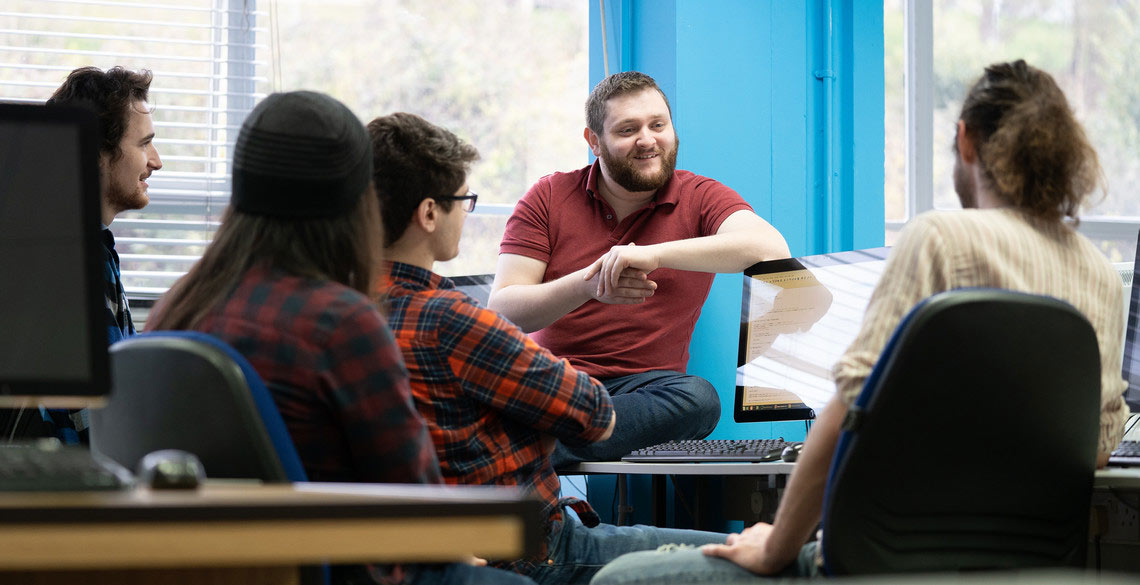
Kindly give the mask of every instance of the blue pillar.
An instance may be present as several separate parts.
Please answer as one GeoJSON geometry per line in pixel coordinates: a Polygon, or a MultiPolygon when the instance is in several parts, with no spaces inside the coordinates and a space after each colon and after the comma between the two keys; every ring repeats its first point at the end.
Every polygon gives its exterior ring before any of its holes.
{"type": "MultiPolygon", "coordinates": [[[[654,77],[671,101],[678,135],[682,140],[677,166],[716,179],[737,190],[757,211],[784,234],[794,256],[877,246],[883,244],[883,28],[881,3],[834,0],[605,0],[605,50],[603,54],[602,13],[598,2],[590,1],[590,86],[604,77],[607,62],[610,73],[637,69],[654,77]]],[[[718,275],[694,334],[688,371],[711,380],[722,396],[722,418],[713,438],[784,436],[788,440],[803,438],[802,423],[752,423],[737,425],[732,421],[741,285],[740,275],[718,275]]]]}

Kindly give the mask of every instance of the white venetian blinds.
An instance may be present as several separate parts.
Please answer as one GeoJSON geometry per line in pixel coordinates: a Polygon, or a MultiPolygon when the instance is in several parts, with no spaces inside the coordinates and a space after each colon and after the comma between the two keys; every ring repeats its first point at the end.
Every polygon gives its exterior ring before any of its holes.
{"type": "Polygon", "coordinates": [[[82,66],[144,68],[154,73],[150,97],[156,134],[155,145],[165,166],[148,180],[151,202],[145,209],[123,213],[112,224],[121,258],[124,283],[131,297],[148,297],[164,292],[199,256],[212,235],[229,198],[229,152],[242,121],[253,106],[266,82],[259,74],[266,69],[258,59],[269,51],[257,41],[265,37],[266,15],[256,12],[256,0],[75,0],[4,0],[0,7],[0,100],[34,103],[44,102],[72,70],[82,66]]]}

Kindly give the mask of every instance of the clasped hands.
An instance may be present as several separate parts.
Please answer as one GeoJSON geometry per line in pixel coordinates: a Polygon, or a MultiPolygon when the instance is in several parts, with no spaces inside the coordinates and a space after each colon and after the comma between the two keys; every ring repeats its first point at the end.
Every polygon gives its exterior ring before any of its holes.
{"type": "Polygon", "coordinates": [[[656,283],[648,278],[648,274],[659,267],[660,261],[650,247],[640,247],[632,244],[615,246],[589,266],[583,276],[584,280],[592,287],[592,297],[601,302],[611,304],[633,304],[642,303],[648,297],[653,295],[657,287],[656,283]]]}

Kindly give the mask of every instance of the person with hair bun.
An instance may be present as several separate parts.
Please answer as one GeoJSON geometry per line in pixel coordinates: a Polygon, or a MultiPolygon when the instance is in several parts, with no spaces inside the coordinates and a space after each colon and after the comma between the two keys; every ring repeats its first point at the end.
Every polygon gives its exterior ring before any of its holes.
{"type": "Polygon", "coordinates": [[[593,585],[648,583],[656,579],[674,583],[752,583],[759,575],[817,576],[821,562],[815,542],[808,542],[820,520],[824,490],[841,424],[886,343],[904,315],[920,301],[936,293],[963,287],[999,288],[1051,296],[1070,302],[1090,321],[1097,335],[1102,365],[1100,430],[1097,465],[1103,468],[1112,449],[1119,443],[1128,411],[1121,394],[1127,385],[1121,376],[1123,324],[1119,313],[1123,301],[1119,278],[1109,262],[1090,241],[1075,230],[1080,207],[1101,182],[1098,159],[1060,88],[1050,75],[1021,61],[991,65],[967,93],[958,122],[955,142],[954,186],[964,209],[960,211],[933,211],[916,216],[901,232],[868,307],[860,333],[833,369],[838,391],[811,429],[772,524],[760,523],[729,537],[727,545],[708,545],[699,550],[625,554],[598,573],[593,585]]]}

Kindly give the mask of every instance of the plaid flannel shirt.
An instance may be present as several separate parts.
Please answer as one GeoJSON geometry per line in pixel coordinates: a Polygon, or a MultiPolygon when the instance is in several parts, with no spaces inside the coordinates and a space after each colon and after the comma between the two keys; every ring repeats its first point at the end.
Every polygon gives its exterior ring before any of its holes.
{"type": "Polygon", "coordinates": [[[538,346],[521,329],[456,289],[449,279],[406,263],[386,262],[387,274],[381,285],[389,321],[408,367],[416,405],[427,421],[446,482],[455,484],[518,485],[531,489],[544,503],[548,523],[561,518],[558,503],[560,484],[550,461],[544,436],[556,438],[570,445],[582,445],[603,436],[613,415],[612,403],[604,385],[538,346]]]}
{"type": "Polygon", "coordinates": [[[440,483],[439,469],[423,421],[414,408],[405,370],[391,333],[373,301],[358,292],[333,282],[302,278],[253,267],[223,305],[204,319],[198,330],[218,336],[246,357],[263,379],[283,417],[310,481],[401,483],[440,483]]]}
{"type": "MultiPolygon", "coordinates": [[[[115,247],[115,239],[109,228],[103,226],[101,232],[103,259],[102,267],[104,299],[106,310],[108,341],[109,346],[136,333],[129,309],[128,301],[121,281],[120,260],[115,247]]],[[[49,434],[56,437],[66,444],[89,444],[89,419],[87,409],[78,409],[46,408],[40,407],[39,414],[43,421],[43,434],[49,434]]]]}

